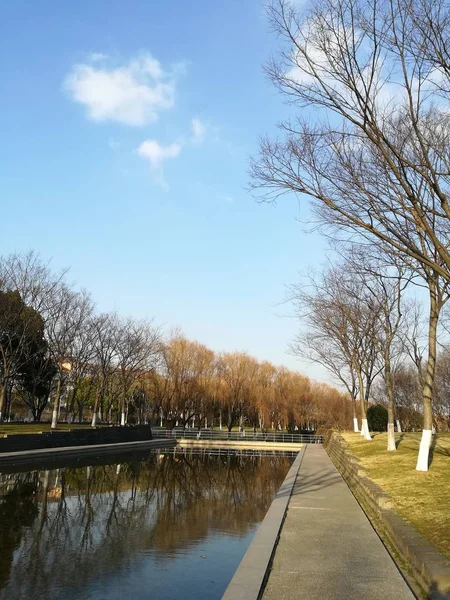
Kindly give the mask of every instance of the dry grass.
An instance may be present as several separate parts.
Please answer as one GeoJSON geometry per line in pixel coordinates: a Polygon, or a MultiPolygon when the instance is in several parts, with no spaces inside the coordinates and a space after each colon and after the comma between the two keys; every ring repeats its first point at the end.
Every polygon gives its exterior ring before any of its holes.
{"type": "Polygon", "coordinates": [[[386,452],[387,434],[374,434],[372,442],[364,441],[359,434],[345,433],[343,435],[352,453],[357,456],[367,472],[368,477],[381,486],[391,497],[395,503],[398,513],[411,523],[416,529],[450,559],[450,435],[442,435],[437,436],[430,469],[427,473],[415,471],[418,450],[421,434],[400,434],[396,436],[398,443],[397,451],[390,453],[386,452]]]}
{"type": "MultiPolygon", "coordinates": [[[[0,436],[20,434],[36,434],[52,430],[51,429],[50,423],[35,423],[25,424],[21,423],[17,424],[7,423],[0,425],[0,436]]],[[[64,431],[87,428],[91,428],[89,424],[64,424],[62,423],[57,426],[57,431],[64,431]]]]}

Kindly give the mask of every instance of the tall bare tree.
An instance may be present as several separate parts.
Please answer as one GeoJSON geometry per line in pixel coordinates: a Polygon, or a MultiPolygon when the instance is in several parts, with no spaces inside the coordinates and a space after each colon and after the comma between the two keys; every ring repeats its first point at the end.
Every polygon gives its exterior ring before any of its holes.
{"type": "Polygon", "coordinates": [[[403,313],[410,311],[411,305],[404,298],[404,293],[411,281],[413,274],[405,268],[403,261],[396,260],[395,255],[378,255],[374,252],[367,254],[365,247],[355,246],[346,249],[344,268],[351,275],[361,288],[365,289],[371,299],[378,307],[378,317],[380,321],[379,335],[374,340],[378,344],[385,388],[388,400],[388,430],[387,451],[396,451],[395,430],[395,398],[393,372],[403,353],[402,334],[408,325],[403,313]]]}
{"type": "Polygon", "coordinates": [[[323,222],[379,242],[415,266],[419,265],[430,295],[429,347],[423,397],[424,428],[417,464],[417,470],[427,470],[432,424],[431,408],[436,357],[436,328],[445,293],[444,288],[450,281],[450,206],[449,202],[450,158],[448,143],[450,119],[446,106],[450,95],[450,77],[445,48],[450,32],[449,6],[444,0],[386,0],[315,0],[307,13],[286,0],[275,0],[268,11],[273,25],[284,42],[281,58],[270,63],[266,72],[293,106],[314,108],[314,113],[280,125],[285,139],[273,141],[262,139],[260,154],[252,164],[253,186],[266,189],[268,199],[290,191],[311,198],[318,216],[323,222]]]}
{"type": "Polygon", "coordinates": [[[75,351],[78,335],[91,317],[93,309],[92,299],[86,291],[76,292],[66,285],[61,284],[54,295],[54,303],[53,308],[46,321],[46,334],[50,352],[57,370],[56,389],[54,395],[51,429],[57,428],[60,398],[63,385],[68,381],[68,375],[72,369],[72,363],[77,359],[71,355],[75,351]]]}
{"type": "Polygon", "coordinates": [[[116,353],[119,376],[122,388],[121,421],[122,426],[126,424],[127,406],[137,382],[144,373],[148,373],[154,369],[156,364],[156,355],[160,347],[160,331],[149,323],[128,318],[119,321],[118,326],[115,330],[116,338],[116,353]]]}
{"type": "Polygon", "coordinates": [[[351,277],[346,267],[341,265],[327,268],[319,278],[311,277],[308,286],[299,285],[292,288],[293,297],[298,313],[307,329],[306,333],[300,334],[294,347],[297,351],[307,356],[316,358],[339,379],[344,382],[352,398],[358,390],[361,419],[361,433],[366,439],[371,440],[366,417],[366,409],[372,383],[379,372],[378,362],[379,354],[378,340],[380,333],[380,306],[361,285],[351,277]],[[309,348],[305,348],[306,344],[310,344],[309,348]]]}
{"type": "Polygon", "coordinates": [[[97,316],[93,319],[92,326],[94,333],[94,359],[91,371],[91,375],[96,383],[94,407],[93,408],[91,426],[96,427],[99,404],[103,400],[109,382],[118,373],[118,337],[117,333],[118,323],[118,319],[116,313],[104,313],[97,316]]]}

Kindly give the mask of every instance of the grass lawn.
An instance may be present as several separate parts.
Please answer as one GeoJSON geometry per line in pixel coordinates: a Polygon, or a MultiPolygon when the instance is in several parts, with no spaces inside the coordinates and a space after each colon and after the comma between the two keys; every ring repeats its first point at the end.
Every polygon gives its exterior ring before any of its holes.
{"type": "MultiPolygon", "coordinates": [[[[11,423],[2,423],[0,426],[0,436],[18,434],[35,434],[51,430],[51,423],[35,423],[25,424],[21,423],[17,424],[11,423]]],[[[78,429],[90,428],[90,424],[87,423],[83,424],[70,424],[60,423],[57,427],[58,431],[78,429]]]]}
{"type": "Polygon", "coordinates": [[[358,457],[369,477],[383,488],[393,499],[398,513],[407,520],[450,560],[450,434],[437,435],[431,466],[428,472],[416,472],[415,467],[421,434],[417,433],[396,434],[398,450],[389,454],[386,450],[387,442],[387,433],[373,434],[373,442],[363,440],[359,434],[344,433],[343,436],[353,454],[358,457]]]}

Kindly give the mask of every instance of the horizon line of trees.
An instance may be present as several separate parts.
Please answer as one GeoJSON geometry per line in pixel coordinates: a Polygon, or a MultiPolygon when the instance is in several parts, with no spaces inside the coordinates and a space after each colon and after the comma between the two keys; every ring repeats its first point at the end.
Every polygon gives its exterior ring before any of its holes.
{"type": "Polygon", "coordinates": [[[188,339],[177,329],[166,335],[153,321],[119,316],[115,313],[98,313],[89,292],[76,290],[66,282],[66,272],[56,273],[33,252],[0,257],[0,419],[8,419],[16,402],[28,406],[30,420],[39,421],[44,410],[52,406],[52,427],[56,428],[61,404],[65,406],[67,422],[90,420],[93,427],[100,422],[127,424],[153,422],[170,427],[202,427],[272,429],[294,430],[304,429],[345,428],[351,418],[351,405],[347,395],[328,385],[312,381],[299,373],[258,360],[243,352],[216,353],[202,344],[188,339]]]}

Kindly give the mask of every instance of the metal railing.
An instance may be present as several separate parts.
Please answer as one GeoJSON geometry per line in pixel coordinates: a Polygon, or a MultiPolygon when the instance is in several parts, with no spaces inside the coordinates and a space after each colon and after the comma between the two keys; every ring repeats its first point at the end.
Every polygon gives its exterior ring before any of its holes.
{"type": "Polygon", "coordinates": [[[175,429],[171,430],[163,429],[152,429],[153,439],[161,438],[184,439],[210,441],[228,441],[263,442],[311,444],[319,444],[323,443],[323,436],[314,434],[277,432],[267,433],[249,431],[237,432],[231,432],[216,430],[191,430],[175,429]]]}

